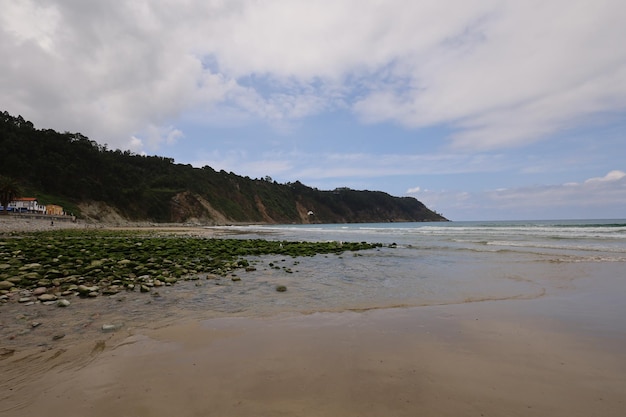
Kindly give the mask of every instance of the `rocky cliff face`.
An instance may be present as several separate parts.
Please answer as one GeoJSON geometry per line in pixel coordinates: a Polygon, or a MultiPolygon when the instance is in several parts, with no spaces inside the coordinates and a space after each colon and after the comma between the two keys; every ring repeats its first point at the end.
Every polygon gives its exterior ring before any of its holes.
{"type": "MultiPolygon", "coordinates": [[[[255,195],[250,198],[254,203],[251,211],[243,217],[215,208],[207,198],[189,191],[176,193],[169,201],[169,217],[158,221],[168,223],[188,223],[210,225],[222,225],[244,223],[290,224],[390,222],[438,221],[447,221],[443,217],[431,211],[416,199],[395,197],[380,193],[378,204],[351,204],[338,198],[326,201],[322,198],[315,199],[310,196],[306,197],[300,196],[284,203],[288,205],[293,204],[293,216],[285,215],[285,211],[278,211],[267,205],[261,196],[255,195]]],[[[83,218],[90,221],[121,225],[155,220],[148,218],[127,217],[118,209],[103,202],[84,202],[79,205],[83,218]]],[[[372,193],[351,190],[350,193],[372,193]]]]}

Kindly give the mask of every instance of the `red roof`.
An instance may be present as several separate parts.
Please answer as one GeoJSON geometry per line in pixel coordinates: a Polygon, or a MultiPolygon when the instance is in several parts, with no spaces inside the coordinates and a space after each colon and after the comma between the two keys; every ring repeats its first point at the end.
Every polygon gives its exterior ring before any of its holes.
{"type": "Polygon", "coordinates": [[[16,198],[12,200],[14,201],[34,201],[38,200],[36,198],[28,197],[19,197],[21,198],[16,198]]]}

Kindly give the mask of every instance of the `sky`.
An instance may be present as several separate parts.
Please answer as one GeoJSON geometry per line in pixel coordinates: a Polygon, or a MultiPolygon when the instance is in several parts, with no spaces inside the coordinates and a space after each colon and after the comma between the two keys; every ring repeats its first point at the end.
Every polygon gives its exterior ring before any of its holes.
{"type": "Polygon", "coordinates": [[[178,163],[205,166],[254,178],[270,177],[280,183],[297,181],[326,191],[339,187],[384,191],[396,196],[412,196],[451,220],[626,218],[626,2],[619,0],[129,0],[117,2],[107,0],[0,0],[0,109],[34,122],[36,127],[81,133],[109,148],[172,157],[178,163]]]}

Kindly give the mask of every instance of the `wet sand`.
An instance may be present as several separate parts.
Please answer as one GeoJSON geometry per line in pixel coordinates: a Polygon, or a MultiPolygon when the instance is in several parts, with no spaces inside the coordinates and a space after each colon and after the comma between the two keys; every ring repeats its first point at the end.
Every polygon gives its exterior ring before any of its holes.
{"type": "Polygon", "coordinates": [[[426,415],[449,416],[622,416],[626,410],[626,362],[623,351],[623,339],[609,340],[567,330],[552,319],[537,321],[527,300],[353,312],[279,316],[271,318],[222,318],[206,320],[185,320],[160,328],[126,329],[100,338],[44,351],[20,351],[1,359],[2,388],[0,414],[8,416],[175,416],[405,416],[426,415]]]}

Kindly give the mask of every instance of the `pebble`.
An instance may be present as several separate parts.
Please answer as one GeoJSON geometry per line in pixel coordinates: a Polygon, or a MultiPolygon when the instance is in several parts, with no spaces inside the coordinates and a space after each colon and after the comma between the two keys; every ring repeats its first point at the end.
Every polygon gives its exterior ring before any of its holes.
{"type": "Polygon", "coordinates": [[[57,306],[62,307],[66,307],[70,305],[71,304],[70,301],[69,301],[65,299],[61,299],[57,301],[57,306]]]}
{"type": "Polygon", "coordinates": [[[61,334],[57,334],[52,337],[52,340],[57,340],[61,339],[65,337],[65,334],[63,333],[59,333],[61,334]]]}
{"type": "Polygon", "coordinates": [[[80,294],[81,295],[89,295],[90,293],[99,291],[99,287],[98,286],[94,286],[79,285],[77,286],[77,290],[80,294]]]}
{"type": "Polygon", "coordinates": [[[56,301],[58,297],[56,295],[52,294],[42,294],[37,297],[39,301],[44,302],[52,301],[56,301]]]}
{"type": "Polygon", "coordinates": [[[39,287],[34,290],[33,290],[32,294],[36,296],[42,295],[46,293],[47,292],[47,288],[45,287],[39,287]]]}
{"type": "Polygon", "coordinates": [[[32,301],[33,300],[29,297],[23,297],[18,300],[19,303],[27,303],[32,301]]]}

